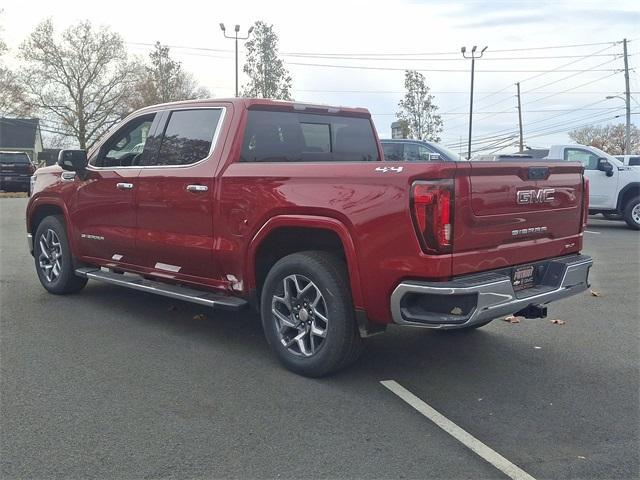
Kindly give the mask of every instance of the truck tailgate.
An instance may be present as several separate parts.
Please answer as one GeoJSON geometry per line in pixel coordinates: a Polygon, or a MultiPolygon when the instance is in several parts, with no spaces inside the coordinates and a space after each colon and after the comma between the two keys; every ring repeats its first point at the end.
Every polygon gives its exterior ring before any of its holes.
{"type": "Polygon", "coordinates": [[[453,275],[498,268],[576,252],[581,248],[582,233],[583,191],[582,167],[578,163],[560,162],[472,162],[458,164],[457,173],[455,207],[453,275]]]}

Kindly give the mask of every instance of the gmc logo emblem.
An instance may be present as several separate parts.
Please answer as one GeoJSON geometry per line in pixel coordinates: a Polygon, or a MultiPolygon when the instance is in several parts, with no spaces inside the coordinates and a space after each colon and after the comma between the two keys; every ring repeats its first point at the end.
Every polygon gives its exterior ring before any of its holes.
{"type": "Polygon", "coordinates": [[[524,204],[547,203],[551,203],[554,199],[555,189],[532,189],[530,190],[521,190],[517,191],[517,204],[524,204]]]}

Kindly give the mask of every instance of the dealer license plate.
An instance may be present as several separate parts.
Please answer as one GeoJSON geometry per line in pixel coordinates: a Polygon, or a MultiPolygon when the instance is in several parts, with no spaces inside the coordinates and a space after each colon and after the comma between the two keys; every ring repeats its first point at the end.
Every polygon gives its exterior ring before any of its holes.
{"type": "Polygon", "coordinates": [[[535,269],[533,265],[528,265],[524,266],[521,266],[514,269],[512,275],[512,283],[514,291],[518,291],[529,288],[534,286],[534,275],[535,269]]]}

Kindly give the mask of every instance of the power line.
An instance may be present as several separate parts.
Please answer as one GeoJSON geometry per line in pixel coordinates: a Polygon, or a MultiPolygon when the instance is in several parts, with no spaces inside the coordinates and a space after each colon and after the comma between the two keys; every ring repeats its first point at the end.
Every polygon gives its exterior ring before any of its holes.
{"type": "MultiPolygon", "coordinates": [[[[438,52],[394,52],[382,53],[378,52],[374,53],[369,52],[349,53],[332,52],[334,53],[292,51],[292,52],[283,51],[281,54],[291,56],[296,55],[317,56],[330,55],[347,57],[354,56],[370,57],[393,56],[399,56],[403,57],[412,56],[430,56],[453,55],[459,55],[459,50],[454,51],[438,52]]],[[[508,49],[492,49],[491,53],[497,53],[548,50],[553,49],[575,48],[591,46],[609,45],[612,46],[621,43],[620,41],[611,41],[607,42],[603,42],[576,44],[557,45],[533,47],[527,47],[508,49]]],[[[175,45],[170,45],[162,44],[170,48],[207,51],[226,53],[232,53],[232,50],[206,47],[175,45]]],[[[153,47],[156,43],[140,42],[125,42],[131,45],[148,46],[153,47]]]]}

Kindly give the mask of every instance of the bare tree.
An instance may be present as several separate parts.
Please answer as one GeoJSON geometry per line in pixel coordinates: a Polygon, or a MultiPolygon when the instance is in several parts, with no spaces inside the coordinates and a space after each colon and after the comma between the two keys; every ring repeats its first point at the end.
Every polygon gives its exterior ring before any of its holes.
{"type": "Polygon", "coordinates": [[[149,55],[149,63],[138,65],[135,85],[132,94],[129,98],[128,106],[132,110],[155,104],[176,101],[210,97],[211,93],[205,87],[199,86],[193,76],[189,73],[184,71],[180,62],[172,59],[169,54],[169,47],[161,45],[160,42],[156,42],[154,49],[149,55]]]}
{"type": "Polygon", "coordinates": [[[20,48],[20,56],[26,63],[22,76],[25,87],[33,104],[45,117],[56,123],[61,132],[76,138],[81,149],[90,148],[102,134],[117,122],[125,112],[125,98],[130,94],[134,79],[134,65],[128,61],[122,38],[106,27],[94,28],[88,20],[67,28],[58,39],[55,34],[52,21],[48,19],[39,24],[20,48]]]}
{"type": "Polygon", "coordinates": [[[396,117],[401,121],[406,122],[409,134],[409,138],[413,138],[438,142],[440,139],[439,135],[442,131],[442,118],[436,113],[438,108],[433,102],[434,98],[430,93],[430,89],[426,84],[426,79],[422,74],[414,70],[407,70],[405,73],[405,87],[406,91],[405,96],[398,104],[400,111],[396,113],[396,117]]]}
{"type": "Polygon", "coordinates": [[[286,100],[291,99],[291,88],[292,80],[282,60],[278,55],[278,36],[273,30],[273,26],[257,20],[254,25],[250,38],[245,44],[247,51],[246,61],[242,71],[249,76],[249,83],[244,86],[243,97],[256,97],[286,100]]]}
{"type": "MultiPolygon", "coordinates": [[[[23,86],[20,82],[18,76],[9,67],[4,64],[3,57],[9,49],[4,41],[0,36],[0,116],[7,116],[11,117],[20,116],[27,116],[31,114],[31,107],[27,101],[23,86]]],[[[2,33],[2,28],[0,25],[0,33],[2,33]]],[[[2,14],[3,10],[0,10],[0,14],[2,14]]]]}
{"type": "MultiPolygon", "coordinates": [[[[574,141],[580,144],[594,146],[612,155],[622,155],[625,151],[625,124],[619,124],[617,125],[609,125],[599,126],[593,125],[589,126],[569,132],[569,137],[574,141]]],[[[640,152],[640,131],[635,125],[631,125],[630,146],[630,152],[640,152]]]]}

